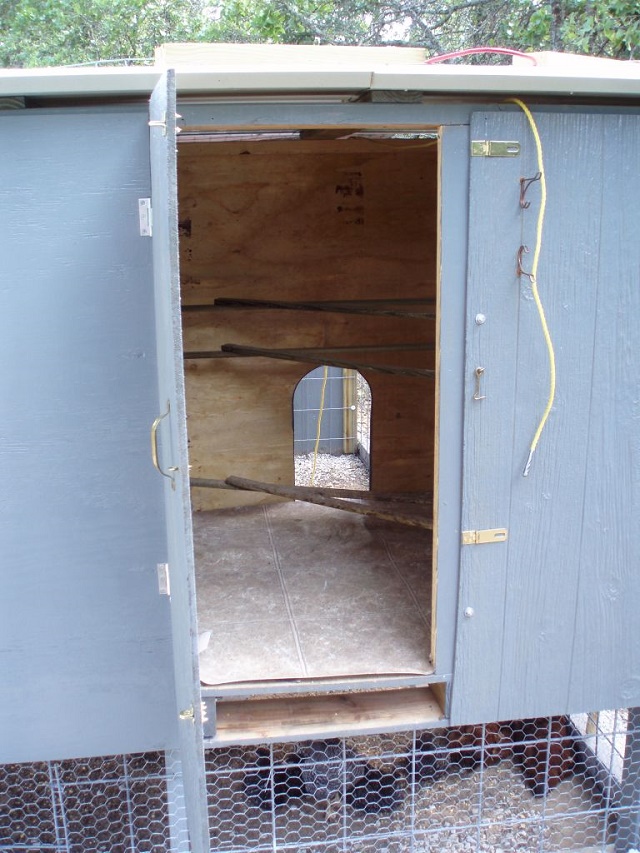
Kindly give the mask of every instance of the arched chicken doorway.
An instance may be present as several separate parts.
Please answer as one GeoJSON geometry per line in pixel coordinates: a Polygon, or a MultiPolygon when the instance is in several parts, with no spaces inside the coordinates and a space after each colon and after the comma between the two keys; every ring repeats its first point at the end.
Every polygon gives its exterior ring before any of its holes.
{"type": "Polygon", "coordinates": [[[368,382],[358,371],[326,366],[320,366],[308,372],[296,386],[293,397],[295,486],[308,486],[368,490],[370,485],[371,390],[368,382]]]}

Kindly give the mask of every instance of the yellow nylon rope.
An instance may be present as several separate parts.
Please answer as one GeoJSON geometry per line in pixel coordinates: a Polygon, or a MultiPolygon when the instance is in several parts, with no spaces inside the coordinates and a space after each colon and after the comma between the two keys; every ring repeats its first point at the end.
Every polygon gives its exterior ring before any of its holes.
{"type": "Polygon", "coordinates": [[[317,425],[316,441],[315,441],[313,461],[310,483],[312,487],[315,483],[315,477],[318,453],[321,435],[321,427],[324,410],[325,394],[328,377],[328,366],[324,366],[324,370],[323,379],[317,425]]]}
{"type": "Polygon", "coordinates": [[[522,476],[528,476],[532,459],[552,408],[554,402],[556,389],[556,366],[554,349],[545,314],[538,290],[537,273],[542,244],[542,237],[547,197],[546,179],[543,160],[542,144],[536,123],[528,107],[520,100],[516,98],[508,99],[517,105],[524,113],[528,120],[535,142],[537,154],[538,169],[540,173],[541,199],[537,222],[536,235],[536,242],[530,277],[532,291],[539,316],[548,353],[549,363],[549,393],[546,406],[531,443],[529,455],[522,476]]]}

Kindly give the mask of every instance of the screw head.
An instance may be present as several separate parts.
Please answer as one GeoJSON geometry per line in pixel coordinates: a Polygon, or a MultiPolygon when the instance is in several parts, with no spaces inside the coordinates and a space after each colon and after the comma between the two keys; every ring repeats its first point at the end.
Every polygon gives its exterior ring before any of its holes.
{"type": "Polygon", "coordinates": [[[474,616],[475,612],[473,608],[471,607],[467,607],[464,611],[464,616],[467,618],[471,618],[474,616]]]}
{"type": "Polygon", "coordinates": [[[475,319],[475,323],[478,325],[483,325],[486,321],[486,317],[484,314],[480,313],[476,315],[475,319]]]}

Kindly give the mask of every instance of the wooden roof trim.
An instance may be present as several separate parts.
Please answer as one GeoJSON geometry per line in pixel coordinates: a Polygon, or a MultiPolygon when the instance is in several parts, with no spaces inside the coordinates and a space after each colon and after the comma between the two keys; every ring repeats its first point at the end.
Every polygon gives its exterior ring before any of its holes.
{"type": "Polygon", "coordinates": [[[538,67],[520,58],[509,66],[425,65],[423,50],[414,48],[359,48],[323,46],[263,45],[175,45],[160,47],[158,65],[142,67],[91,67],[0,70],[0,96],[84,97],[91,96],[148,96],[170,58],[175,69],[179,94],[241,95],[279,93],[317,95],[329,93],[352,95],[370,90],[415,91],[431,94],[482,95],[603,96],[640,97],[640,63],[560,54],[537,54],[538,67]]]}

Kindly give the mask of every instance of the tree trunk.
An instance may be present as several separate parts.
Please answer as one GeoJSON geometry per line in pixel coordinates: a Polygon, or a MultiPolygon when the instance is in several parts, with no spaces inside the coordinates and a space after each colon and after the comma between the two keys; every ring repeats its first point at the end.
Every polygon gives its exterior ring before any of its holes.
{"type": "Polygon", "coordinates": [[[555,51],[564,51],[564,45],[563,34],[562,34],[565,16],[565,7],[564,0],[552,0],[551,5],[551,27],[550,31],[551,49],[555,51]]]}

